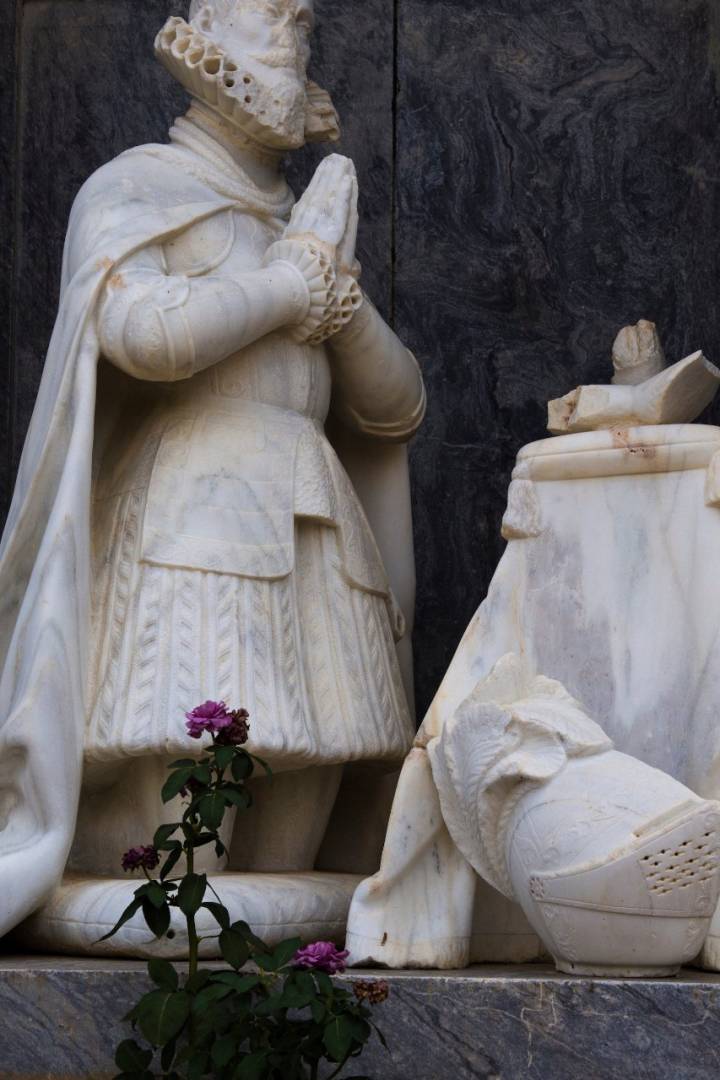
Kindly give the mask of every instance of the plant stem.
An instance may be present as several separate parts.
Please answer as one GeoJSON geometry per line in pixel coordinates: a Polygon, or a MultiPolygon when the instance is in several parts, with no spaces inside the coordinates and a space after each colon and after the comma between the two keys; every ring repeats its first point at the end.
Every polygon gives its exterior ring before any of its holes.
{"type": "MultiPolygon", "coordinates": [[[[197,973],[198,965],[198,953],[199,941],[196,929],[195,918],[194,914],[186,916],[189,950],[189,977],[193,977],[197,973]]],[[[191,841],[187,841],[186,849],[187,874],[194,874],[194,849],[191,841]]]]}

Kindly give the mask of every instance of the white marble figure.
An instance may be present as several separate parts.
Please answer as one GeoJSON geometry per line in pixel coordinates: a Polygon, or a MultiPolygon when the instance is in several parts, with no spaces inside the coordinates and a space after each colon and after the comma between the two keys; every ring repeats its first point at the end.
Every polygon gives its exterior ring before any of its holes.
{"type": "MultiPolygon", "coordinates": [[[[136,882],[118,882],[120,855],[178,812],[158,801],[167,760],[198,748],[185,734],[184,711],[210,697],[251,711],[251,748],[271,762],[276,778],[256,781],[256,808],[230,843],[230,870],[294,873],[293,883],[252,908],[268,935],[302,923],[313,933],[341,935],[354,878],[338,872],[322,893],[313,871],[347,762],[387,769],[403,758],[414,732],[403,679],[411,679],[408,628],[412,616],[414,573],[405,444],[422,420],[426,400],[418,366],[361,292],[356,258],[357,182],[352,162],[335,154],[325,159],[296,204],[281,172],[283,154],[307,141],[337,138],[337,119],[329,97],[306,77],[313,12],[311,0],[193,0],[189,21],[171,17],[156,39],[156,55],[193,96],[189,112],[171,127],[169,144],[142,146],[123,154],[89,178],[75,201],[66,240],[60,306],[0,553],[0,874],[0,935],[53,898],[25,927],[24,938],[47,948],[84,949],[114,920],[136,882]],[[332,397],[333,445],[324,435],[332,397]]],[[[227,873],[222,890],[230,909],[246,911],[249,879],[227,873]]],[[[107,946],[110,951],[143,951],[149,936],[138,922],[107,946]]],[[[361,869],[363,842],[371,853],[378,829],[344,845],[347,863],[361,869]]],[[[223,871],[223,862],[208,856],[204,869],[223,871]]],[[[342,872],[332,851],[324,861],[342,872]]]]}
{"type": "Polygon", "coordinates": [[[703,800],[668,775],[614,750],[611,741],[558,682],[529,674],[522,658],[508,653],[478,685],[427,747],[444,819],[454,843],[476,872],[507,898],[517,900],[561,971],[586,974],[669,975],[696,956],[704,942],[720,891],[720,802],[703,800]]]}
{"type": "MultiPolygon", "coordinates": [[[[348,943],[355,963],[368,959],[391,966],[462,967],[471,962],[523,962],[540,956],[540,944],[522,910],[477,875],[452,839],[445,822],[427,749],[505,653],[522,657],[529,674],[558,681],[623,753],[664,772],[706,800],[720,798],[720,575],[715,571],[720,543],[720,429],[704,425],[680,424],[628,427],[618,426],[541,440],[520,450],[510,489],[502,533],[509,542],[484,601],[466,631],[403,768],[392,811],[380,872],[359,886],[351,908],[348,943]]],[[[702,964],[720,970],[720,915],[715,913],[702,952],[702,964]]]]}

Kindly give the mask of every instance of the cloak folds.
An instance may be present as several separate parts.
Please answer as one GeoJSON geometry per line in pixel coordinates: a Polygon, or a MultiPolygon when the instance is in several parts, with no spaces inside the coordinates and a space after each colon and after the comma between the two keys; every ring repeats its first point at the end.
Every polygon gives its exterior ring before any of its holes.
{"type": "MultiPolygon", "coordinates": [[[[0,547],[0,872],[4,885],[0,916],[0,937],[42,904],[61,878],[74,833],[81,782],[83,745],[88,706],[86,698],[90,624],[91,495],[93,447],[107,441],[120,407],[119,400],[96,416],[99,348],[95,324],[95,309],[118,264],[146,246],[163,243],[204,219],[233,208],[265,217],[286,217],[292,202],[285,193],[273,202],[209,164],[194,175],[183,169],[184,154],[173,147],[151,146],[130,151],[99,170],[80,191],[72,211],[65,246],[59,310],[32,419],[25,444],[10,512],[0,547]]],[[[391,474],[404,498],[407,474],[393,466],[391,474]]],[[[397,461],[397,447],[387,448],[397,461]]]]}

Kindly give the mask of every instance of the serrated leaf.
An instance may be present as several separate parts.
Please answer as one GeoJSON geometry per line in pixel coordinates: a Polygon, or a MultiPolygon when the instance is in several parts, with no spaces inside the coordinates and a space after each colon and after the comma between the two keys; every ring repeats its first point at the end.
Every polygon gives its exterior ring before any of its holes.
{"type": "Polygon", "coordinates": [[[325,1027],[323,1033],[323,1043],[332,1059],[337,1062],[345,1061],[352,1046],[352,1029],[349,1017],[342,1015],[337,1017],[333,1017],[325,1027]]]}
{"type": "Polygon", "coordinates": [[[237,1051],[236,1041],[232,1036],[226,1035],[216,1040],[212,1048],[211,1053],[212,1060],[215,1065],[220,1068],[224,1068],[232,1059],[236,1055],[237,1051]]]}
{"type": "Polygon", "coordinates": [[[245,753],[235,753],[232,762],[231,771],[234,781],[241,782],[247,780],[252,776],[254,769],[254,765],[252,759],[245,753]]]}
{"type": "Polygon", "coordinates": [[[244,936],[232,929],[224,930],[219,934],[219,945],[222,956],[231,966],[237,969],[241,968],[249,959],[250,952],[248,944],[244,936]]]}
{"type": "Polygon", "coordinates": [[[137,1021],[143,1034],[153,1046],[163,1046],[178,1035],[189,1016],[191,999],[184,991],[170,992],[158,990],[146,995],[144,1008],[137,1021]]]}
{"type": "Polygon", "coordinates": [[[219,827],[223,819],[225,811],[225,797],[219,792],[215,791],[202,796],[198,803],[198,813],[202,822],[208,829],[215,830],[219,827]]]}
{"type": "Polygon", "coordinates": [[[137,897],[126,907],[116,924],[109,932],[99,939],[98,943],[106,940],[114,935],[143,905],[143,896],[137,897]]]}
{"type": "Polygon", "coordinates": [[[142,905],[143,915],[147,925],[156,938],[160,938],[166,933],[169,928],[171,919],[169,906],[165,901],[162,907],[157,907],[147,899],[144,899],[142,905]]]}
{"type": "Polygon", "coordinates": [[[118,1047],[115,1054],[115,1064],[124,1072],[141,1072],[149,1066],[154,1056],[151,1050],[141,1048],[134,1040],[129,1039],[122,1042],[118,1047]]]}
{"type": "Polygon", "coordinates": [[[161,790],[161,798],[163,803],[167,803],[179,795],[181,789],[185,787],[194,769],[194,763],[192,767],[187,767],[181,768],[171,773],[170,777],[166,781],[161,790]]]}
{"type": "Polygon", "coordinates": [[[230,917],[228,911],[222,904],[215,902],[205,902],[202,906],[210,912],[220,927],[225,930],[229,929],[230,925],[230,917]]]}
{"type": "Polygon", "coordinates": [[[174,967],[169,961],[155,957],[148,962],[148,972],[150,977],[155,984],[162,989],[170,991],[175,991],[178,987],[178,975],[174,967]]]}
{"type": "Polygon", "coordinates": [[[193,916],[200,909],[207,887],[207,875],[203,874],[187,874],[180,883],[177,896],[177,905],[185,916],[193,916]]]}

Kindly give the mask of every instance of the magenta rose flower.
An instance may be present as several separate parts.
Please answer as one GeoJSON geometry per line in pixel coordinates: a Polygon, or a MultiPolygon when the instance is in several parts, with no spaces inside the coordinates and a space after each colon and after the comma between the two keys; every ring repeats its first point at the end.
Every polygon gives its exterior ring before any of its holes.
{"type": "Polygon", "coordinates": [[[186,714],[186,725],[188,733],[191,738],[200,739],[205,732],[215,734],[228,727],[233,723],[233,719],[224,702],[207,701],[203,704],[198,706],[186,714]]]}
{"type": "Polygon", "coordinates": [[[123,871],[133,871],[139,869],[152,870],[156,868],[161,860],[157,850],[154,846],[150,845],[130,849],[122,857],[121,863],[123,871]]]}
{"type": "Polygon", "coordinates": [[[296,952],[292,962],[294,967],[304,969],[322,971],[331,975],[343,973],[346,967],[345,962],[350,953],[346,950],[338,950],[332,942],[319,941],[302,948],[296,952]]]}

